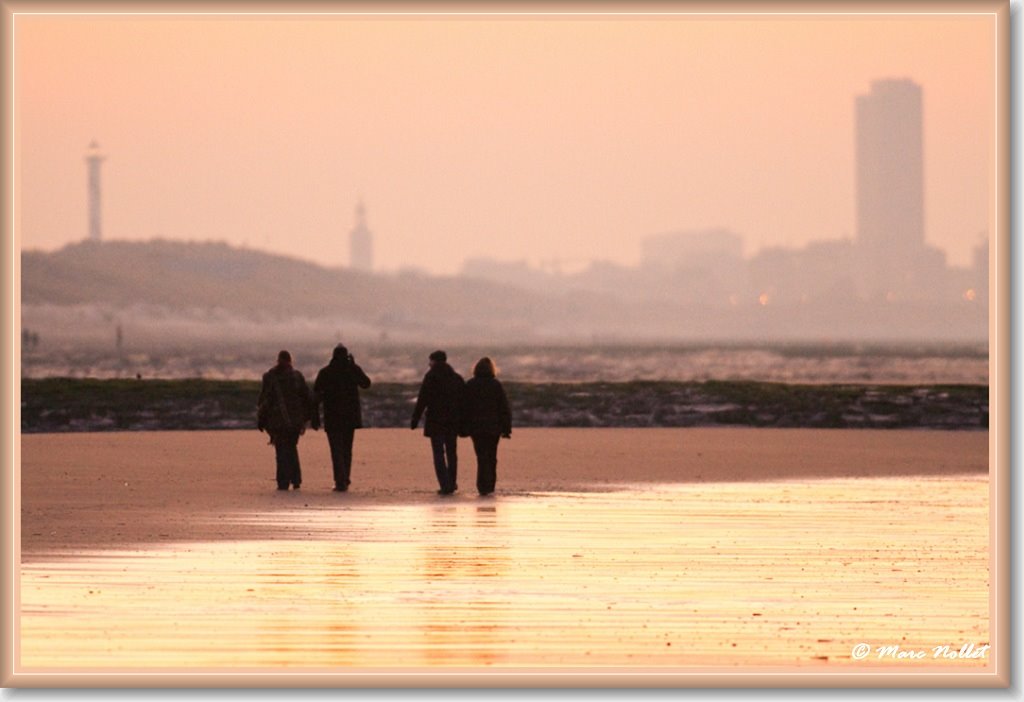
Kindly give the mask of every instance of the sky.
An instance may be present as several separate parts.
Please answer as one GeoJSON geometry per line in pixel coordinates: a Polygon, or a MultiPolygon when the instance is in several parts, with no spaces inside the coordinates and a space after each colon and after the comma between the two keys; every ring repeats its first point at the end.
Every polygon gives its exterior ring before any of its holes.
{"type": "Polygon", "coordinates": [[[356,203],[364,198],[379,270],[421,269],[436,274],[457,273],[467,258],[484,257],[571,269],[594,259],[636,266],[644,237],[675,230],[726,227],[743,236],[747,256],[769,246],[799,247],[810,241],[854,237],[854,99],[879,78],[912,78],[924,89],[925,240],[947,252],[951,265],[967,265],[980,238],[994,229],[995,17],[991,15],[547,17],[214,17],[21,15],[14,21],[16,228],[23,249],[52,250],[87,237],[86,154],[93,138],[102,148],[103,238],[127,240],[170,239],[223,241],[338,266],[347,264],[356,203]]]}

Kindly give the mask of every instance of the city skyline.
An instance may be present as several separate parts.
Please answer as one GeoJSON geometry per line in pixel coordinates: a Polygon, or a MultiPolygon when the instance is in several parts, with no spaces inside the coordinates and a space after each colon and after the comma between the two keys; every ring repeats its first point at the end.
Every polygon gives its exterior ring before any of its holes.
{"type": "Polygon", "coordinates": [[[925,237],[924,160],[921,86],[910,79],[882,79],[871,82],[870,91],[854,97],[856,158],[856,233],[853,239],[814,240],[801,247],[769,247],[745,258],[743,236],[722,227],[662,233],[642,238],[643,258],[638,268],[596,263],[571,276],[482,258],[468,260],[462,270],[467,275],[545,292],[573,288],[612,295],[704,305],[708,309],[736,308],[752,305],[832,305],[849,313],[851,303],[890,304],[974,305],[982,315],[988,301],[988,249],[986,236],[973,247],[970,266],[949,266],[947,253],[928,244],[925,237]]]}
{"type": "Polygon", "coordinates": [[[994,55],[987,16],[961,18],[734,20],[401,21],[113,20],[47,16],[18,18],[17,102],[21,124],[21,246],[51,250],[84,237],[87,203],[82,181],[81,148],[94,136],[104,147],[104,238],[218,240],[341,266],[348,265],[352,207],[361,194],[374,204],[374,270],[416,269],[454,274],[467,259],[640,263],[643,238],[669,231],[722,227],[742,234],[748,255],[761,250],[856,238],[854,113],[850,100],[881,78],[910,78],[924,87],[924,237],[956,266],[969,265],[980,234],[990,232],[994,55]],[[186,56],[171,49],[183,40],[195,50],[186,56]],[[945,49],[952,41],[960,48],[953,60],[945,49]]]}

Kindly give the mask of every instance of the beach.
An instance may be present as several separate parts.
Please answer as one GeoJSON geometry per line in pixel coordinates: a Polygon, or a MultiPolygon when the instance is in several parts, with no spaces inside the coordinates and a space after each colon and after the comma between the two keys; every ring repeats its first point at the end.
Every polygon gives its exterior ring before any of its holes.
{"type": "Polygon", "coordinates": [[[459,494],[439,498],[428,445],[420,430],[370,429],[357,432],[351,492],[334,494],[325,435],[308,431],[299,444],[304,480],[300,491],[276,491],[273,450],[256,431],[32,434],[21,439],[21,664],[25,670],[268,667],[277,670],[328,670],[643,667],[683,671],[791,667],[849,673],[872,670],[982,672],[994,663],[991,653],[971,657],[990,643],[988,432],[721,429],[521,429],[499,445],[498,494],[482,499],[474,491],[475,461],[469,440],[460,441],[459,494]],[[855,653],[858,643],[872,647],[863,660],[855,653]]]}

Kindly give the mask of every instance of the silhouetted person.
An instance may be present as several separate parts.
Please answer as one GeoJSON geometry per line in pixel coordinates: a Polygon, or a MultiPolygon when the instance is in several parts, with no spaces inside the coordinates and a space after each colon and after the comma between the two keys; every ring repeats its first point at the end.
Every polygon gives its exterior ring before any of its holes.
{"type": "Polygon", "coordinates": [[[319,428],[319,418],[313,414],[313,398],[302,374],[293,368],[289,351],[283,350],[279,352],[277,364],[263,375],[261,391],[258,401],[258,429],[269,434],[271,444],[275,445],[278,490],[288,490],[289,484],[298,489],[301,483],[301,473],[297,445],[300,436],[304,433],[307,422],[311,421],[314,429],[319,428]]]}
{"type": "Polygon", "coordinates": [[[371,385],[370,379],[356,363],[344,345],[339,344],[334,350],[331,362],[319,371],[314,384],[314,414],[319,415],[319,406],[323,404],[323,426],[327,434],[331,453],[335,491],[345,492],[350,484],[353,445],[355,429],[362,427],[362,421],[359,388],[368,389],[371,385]]]}
{"type": "Polygon", "coordinates": [[[504,389],[496,377],[496,366],[489,357],[480,358],[474,368],[473,377],[466,383],[464,413],[464,431],[471,437],[477,459],[477,490],[482,497],[494,493],[496,479],[497,449],[500,437],[511,438],[511,413],[504,389]]]}
{"type": "Polygon", "coordinates": [[[424,433],[431,441],[435,470],[440,487],[439,494],[449,495],[457,491],[457,439],[460,426],[465,385],[462,377],[454,371],[447,361],[446,352],[438,350],[429,355],[430,368],[424,376],[412,418],[411,427],[415,431],[425,410],[424,433]]]}

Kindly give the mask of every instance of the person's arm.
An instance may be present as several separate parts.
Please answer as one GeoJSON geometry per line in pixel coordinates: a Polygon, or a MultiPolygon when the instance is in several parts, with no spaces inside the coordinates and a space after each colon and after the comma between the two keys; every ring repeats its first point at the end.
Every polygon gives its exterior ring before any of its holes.
{"type": "Polygon", "coordinates": [[[511,424],[511,414],[507,396],[500,382],[498,382],[499,398],[499,413],[502,430],[502,435],[507,438],[510,438],[512,429],[511,424]]]}
{"type": "Polygon", "coordinates": [[[420,388],[417,399],[411,422],[411,429],[415,430],[425,409],[428,405],[429,385],[428,380],[425,376],[420,388]]]}
{"type": "Polygon", "coordinates": [[[325,375],[323,370],[318,372],[318,373],[314,383],[313,394],[314,401],[319,405],[323,399],[323,390],[325,382],[325,375]]]}
{"type": "Polygon", "coordinates": [[[265,376],[262,380],[260,393],[258,397],[257,403],[257,407],[261,408],[266,406],[269,395],[268,392],[268,384],[265,376]]]}
{"type": "Polygon", "coordinates": [[[459,394],[458,411],[458,429],[459,436],[466,437],[471,436],[473,428],[472,416],[474,386],[473,388],[473,379],[464,383],[459,394]]]}
{"type": "Polygon", "coordinates": [[[257,429],[262,432],[268,428],[269,400],[271,396],[269,392],[267,379],[265,375],[262,381],[261,390],[257,402],[257,429]]]}
{"type": "Polygon", "coordinates": [[[352,366],[355,374],[357,385],[363,389],[367,389],[371,387],[371,381],[360,366],[356,365],[352,359],[352,366]]]}
{"type": "Polygon", "coordinates": [[[326,378],[323,370],[319,371],[315,380],[311,400],[311,428],[318,430],[322,425],[320,415],[320,406],[323,401],[323,395],[326,378]]]}
{"type": "Polygon", "coordinates": [[[301,398],[306,410],[306,416],[310,423],[311,427],[315,430],[320,428],[319,415],[313,394],[302,373],[296,370],[296,382],[299,389],[301,398]]]}

